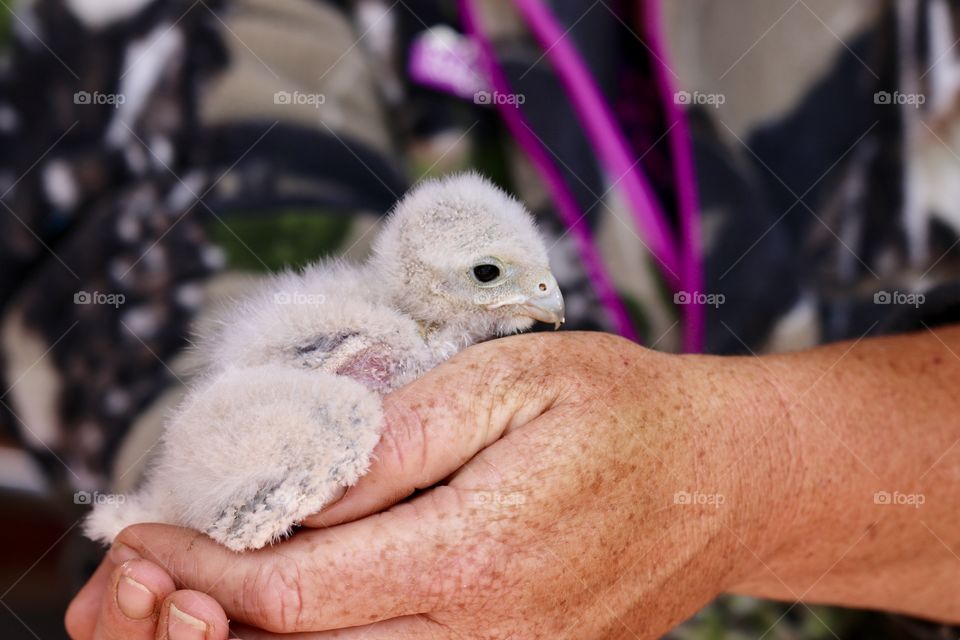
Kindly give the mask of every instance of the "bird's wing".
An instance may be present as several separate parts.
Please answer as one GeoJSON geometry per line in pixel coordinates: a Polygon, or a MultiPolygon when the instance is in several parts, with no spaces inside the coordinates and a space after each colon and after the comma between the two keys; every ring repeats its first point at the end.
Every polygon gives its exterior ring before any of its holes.
{"type": "Polygon", "coordinates": [[[381,337],[357,330],[315,335],[307,343],[296,347],[295,352],[298,364],[307,368],[316,369],[354,379],[370,389],[385,392],[393,387],[396,380],[404,379],[412,365],[411,354],[396,344],[392,344],[381,337]]]}
{"type": "Polygon", "coordinates": [[[231,368],[281,364],[322,371],[355,379],[374,391],[384,393],[416,376],[429,366],[430,352],[414,320],[380,301],[361,270],[341,265],[315,265],[302,274],[285,274],[275,278],[258,292],[229,311],[212,334],[201,340],[201,356],[211,374],[231,368]]]}

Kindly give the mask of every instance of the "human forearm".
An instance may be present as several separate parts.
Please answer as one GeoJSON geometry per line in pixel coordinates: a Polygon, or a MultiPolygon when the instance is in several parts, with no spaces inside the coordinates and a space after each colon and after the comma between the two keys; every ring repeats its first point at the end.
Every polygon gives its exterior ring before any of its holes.
{"type": "Polygon", "coordinates": [[[769,597],[887,609],[951,621],[960,621],[960,595],[955,588],[960,575],[960,530],[955,526],[960,509],[960,445],[960,356],[960,328],[951,328],[903,336],[843,343],[800,353],[761,358],[781,396],[791,426],[801,485],[797,504],[771,505],[771,511],[787,528],[777,549],[761,556],[762,562],[736,585],[736,591],[769,597]]]}

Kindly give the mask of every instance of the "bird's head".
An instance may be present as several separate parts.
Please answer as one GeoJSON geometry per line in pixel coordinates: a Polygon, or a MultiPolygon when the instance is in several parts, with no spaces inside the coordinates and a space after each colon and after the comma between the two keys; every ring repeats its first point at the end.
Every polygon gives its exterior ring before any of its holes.
{"type": "Polygon", "coordinates": [[[531,216],[521,204],[478,174],[468,173],[422,183],[410,192],[398,203],[377,240],[372,264],[394,303],[426,327],[461,330],[477,339],[512,333],[530,327],[536,319],[559,327],[564,320],[564,302],[556,280],[550,270],[546,248],[531,216]]]}

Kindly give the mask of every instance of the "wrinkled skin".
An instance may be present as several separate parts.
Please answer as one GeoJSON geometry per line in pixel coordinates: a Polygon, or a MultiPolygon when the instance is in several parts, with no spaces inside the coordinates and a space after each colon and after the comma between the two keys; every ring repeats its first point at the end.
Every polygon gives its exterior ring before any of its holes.
{"type": "MultiPolygon", "coordinates": [[[[860,495],[877,489],[843,450],[876,436],[851,430],[840,447],[815,431],[796,398],[822,388],[822,397],[802,401],[830,409],[860,391],[860,382],[838,390],[824,378],[860,379],[857,365],[873,372],[889,345],[848,358],[845,346],[777,359],[665,356],[604,334],[521,335],[472,347],[386,399],[388,425],[372,471],[341,499],[286,542],[252,553],[236,555],[195,532],[163,525],[137,525],[124,531],[98,571],[71,605],[66,622],[72,639],[94,640],[169,638],[170,605],[206,623],[206,638],[227,638],[227,620],[240,638],[655,638],[685,619],[721,592],[733,590],[763,596],[897,608],[948,620],[955,595],[907,597],[888,586],[865,587],[865,577],[889,584],[903,578],[897,564],[868,561],[846,567],[841,578],[823,580],[877,515],[887,517],[897,545],[924,541],[901,532],[924,516],[954,544],[946,527],[953,504],[918,515],[875,507],[860,495]],[[120,575],[132,577],[154,595],[130,616],[120,611],[116,589],[120,575]],[[836,470],[852,498],[825,504],[818,484],[836,470]],[[413,490],[432,487],[407,500],[413,490]]],[[[930,426],[931,451],[917,453],[928,465],[960,431],[930,426]]],[[[930,338],[896,347],[921,359],[942,349],[930,338]]],[[[900,451],[885,470],[916,476],[913,458],[900,451]]],[[[870,424],[884,430],[905,418],[879,406],[870,424]]],[[[952,560],[933,540],[924,540],[931,567],[952,560]]],[[[946,391],[923,404],[935,413],[955,410],[946,391]]],[[[944,480],[935,469],[926,477],[933,485],[944,480]]],[[[883,533],[870,542],[884,548],[883,533]]],[[[957,495],[937,495],[945,504],[957,495]]]]}

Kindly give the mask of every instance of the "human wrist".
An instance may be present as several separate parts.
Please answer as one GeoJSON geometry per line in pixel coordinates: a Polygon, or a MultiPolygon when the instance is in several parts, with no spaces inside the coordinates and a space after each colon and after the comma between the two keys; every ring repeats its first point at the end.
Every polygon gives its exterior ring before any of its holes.
{"type": "Polygon", "coordinates": [[[783,433],[781,459],[785,469],[782,481],[770,484],[787,485],[789,490],[780,494],[786,502],[780,507],[766,500],[772,522],[782,523],[779,531],[772,532],[771,540],[775,541],[731,587],[731,591],[770,598],[796,600],[808,594],[813,585],[821,584],[841,557],[851,560],[869,545],[862,545],[852,554],[852,548],[872,527],[876,514],[871,512],[873,494],[880,479],[862,459],[880,434],[875,427],[891,417],[870,405],[875,372],[872,367],[859,362],[863,354],[850,355],[864,345],[855,343],[851,345],[836,345],[800,352],[764,356],[752,359],[767,371],[767,383],[775,388],[781,404],[782,423],[790,429],[783,433]],[[850,413],[850,407],[857,407],[857,414],[850,413]]]}
{"type": "Polygon", "coordinates": [[[763,572],[768,559],[776,555],[781,548],[791,544],[796,522],[808,507],[802,489],[806,472],[798,434],[783,381],[790,373],[762,357],[681,356],[689,399],[694,410],[691,416],[702,466],[698,474],[701,485],[723,497],[723,503],[719,509],[720,522],[718,551],[723,554],[725,570],[721,577],[721,591],[727,591],[763,572]]]}

